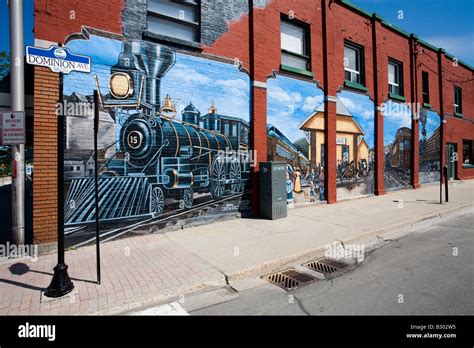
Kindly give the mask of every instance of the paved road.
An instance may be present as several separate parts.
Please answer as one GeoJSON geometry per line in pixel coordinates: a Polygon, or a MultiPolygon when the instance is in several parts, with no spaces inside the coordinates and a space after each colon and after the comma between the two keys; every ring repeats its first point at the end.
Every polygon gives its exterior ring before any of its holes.
{"type": "Polygon", "coordinates": [[[465,215],[389,243],[367,255],[365,261],[356,269],[332,280],[319,280],[292,293],[287,293],[274,285],[266,284],[241,292],[226,302],[195,310],[191,315],[368,315],[474,315],[474,215],[465,215]]]}

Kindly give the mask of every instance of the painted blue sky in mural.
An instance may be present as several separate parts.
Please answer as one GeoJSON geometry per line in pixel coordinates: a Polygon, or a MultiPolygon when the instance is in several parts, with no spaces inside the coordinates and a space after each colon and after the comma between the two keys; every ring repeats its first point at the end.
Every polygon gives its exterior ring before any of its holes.
{"type": "Polygon", "coordinates": [[[268,87],[267,123],[277,127],[290,141],[294,142],[305,137],[304,132],[299,130],[299,126],[310,114],[314,112],[317,108],[324,100],[324,95],[322,91],[316,87],[316,84],[306,82],[281,76],[277,76],[277,78],[268,79],[267,83],[268,87]]]}
{"type": "MultiPolygon", "coordinates": [[[[440,125],[440,118],[438,114],[436,112],[432,111],[427,111],[428,114],[427,119],[426,127],[427,135],[427,139],[429,139],[440,125]]],[[[420,131],[420,135],[422,131],[421,123],[419,129],[420,131]]]]}
{"type": "Polygon", "coordinates": [[[384,103],[384,144],[389,145],[393,143],[395,139],[397,131],[401,128],[404,127],[411,129],[412,118],[411,117],[411,110],[406,104],[396,103],[391,101],[384,103]]]}
{"type": "Polygon", "coordinates": [[[211,105],[212,98],[214,99],[215,105],[219,114],[240,118],[249,121],[250,89],[250,84],[248,75],[238,70],[237,66],[194,57],[181,54],[177,54],[175,65],[170,71],[162,80],[161,88],[162,98],[168,94],[176,104],[177,109],[181,110],[187,106],[190,102],[203,114],[207,114],[211,105]]]}
{"type": "MultiPolygon", "coordinates": [[[[218,62],[177,53],[175,65],[162,80],[161,87],[161,95],[163,99],[168,93],[176,105],[177,109],[181,110],[191,102],[203,114],[207,114],[213,98],[219,114],[230,116],[239,117],[249,122],[250,84],[248,75],[239,71],[235,65],[218,62]]],[[[69,95],[74,92],[84,95],[92,95],[95,87],[94,73],[98,76],[101,93],[105,94],[109,93],[108,84],[110,73],[110,67],[116,64],[121,50],[121,41],[92,36],[90,40],[81,40],[73,41],[67,45],[74,53],[90,56],[92,61],[91,74],[72,73],[64,77],[64,95],[69,95]]]]}
{"type": "Polygon", "coordinates": [[[337,96],[341,102],[345,105],[348,110],[352,115],[356,121],[362,128],[365,134],[365,140],[369,148],[373,148],[375,139],[375,129],[374,106],[373,102],[368,96],[357,93],[350,92],[346,91],[343,91],[337,95],[337,96]]]}

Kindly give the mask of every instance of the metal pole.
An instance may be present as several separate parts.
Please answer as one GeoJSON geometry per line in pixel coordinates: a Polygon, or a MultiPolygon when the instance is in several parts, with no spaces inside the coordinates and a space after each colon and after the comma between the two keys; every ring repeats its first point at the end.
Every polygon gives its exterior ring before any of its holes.
{"type": "MultiPolygon", "coordinates": [[[[73,290],[74,286],[68,275],[68,267],[65,263],[64,246],[64,164],[65,116],[58,113],[57,118],[57,191],[57,208],[58,216],[57,220],[58,256],[58,264],[55,266],[53,278],[45,292],[45,296],[55,298],[64,296],[73,290]]],[[[62,102],[63,98],[63,75],[60,73],[59,98],[58,102],[62,102]]]]}
{"type": "MultiPolygon", "coordinates": [[[[10,66],[12,111],[20,111],[24,112],[25,108],[24,95],[24,41],[23,18],[23,0],[9,0],[10,22],[10,66]]],[[[25,241],[25,145],[12,145],[11,150],[14,172],[12,184],[12,229],[14,242],[18,245],[24,245],[25,241]]]]}
{"type": "Polygon", "coordinates": [[[448,202],[449,202],[449,185],[448,168],[449,168],[447,164],[444,168],[445,182],[445,201],[448,202]]]}
{"type": "Polygon", "coordinates": [[[100,237],[99,214],[99,196],[98,163],[98,136],[100,111],[99,106],[99,94],[97,90],[94,90],[94,155],[95,171],[94,169],[95,177],[95,212],[96,244],[96,252],[97,280],[97,284],[101,284],[100,254],[100,237]]]}
{"type": "Polygon", "coordinates": [[[439,88],[440,110],[440,142],[439,140],[440,146],[439,163],[440,169],[439,167],[440,177],[440,204],[443,204],[443,171],[444,173],[443,166],[444,166],[443,159],[443,155],[444,147],[443,149],[444,126],[445,119],[444,116],[444,101],[443,80],[442,61],[442,57],[444,53],[444,50],[440,48],[438,51],[438,80],[439,88]]]}

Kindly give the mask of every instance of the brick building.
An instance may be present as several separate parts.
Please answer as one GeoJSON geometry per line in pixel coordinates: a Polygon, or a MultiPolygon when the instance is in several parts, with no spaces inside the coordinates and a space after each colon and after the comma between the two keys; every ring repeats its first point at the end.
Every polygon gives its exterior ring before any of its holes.
{"type": "MultiPolygon", "coordinates": [[[[402,126],[411,130],[409,181],[412,188],[420,188],[420,140],[437,139],[432,134],[441,134],[443,141],[439,160],[427,168],[434,174],[441,163],[447,163],[445,147],[450,143],[460,155],[455,165],[455,179],[474,179],[474,169],[471,162],[474,137],[474,91],[473,68],[446,52],[392,25],[376,14],[369,13],[345,0],[239,0],[220,2],[210,0],[174,2],[162,0],[55,1],[35,0],[35,45],[45,47],[64,43],[74,53],[92,56],[93,70],[89,77],[76,72],[62,79],[47,69],[35,67],[34,92],[34,158],[35,168],[33,225],[35,242],[43,245],[56,241],[56,164],[56,104],[61,96],[82,95],[89,99],[94,89],[99,88],[105,102],[115,102],[116,107],[103,107],[101,111],[101,163],[107,163],[106,171],[117,177],[102,179],[103,191],[107,198],[101,211],[104,223],[132,225],[141,219],[161,215],[182,225],[197,217],[183,215],[180,210],[205,207],[206,222],[227,214],[240,215],[250,212],[258,216],[258,161],[272,160],[268,131],[271,124],[307,158],[309,154],[301,122],[323,105],[324,115],[324,179],[317,181],[324,186],[325,198],[331,204],[351,194],[385,194],[386,142],[393,143],[388,137],[390,115],[382,107],[389,102],[412,105],[410,114],[402,126]],[[367,121],[355,142],[365,142],[369,152],[367,164],[353,163],[352,173],[360,173],[348,189],[341,188],[338,164],[338,134],[336,105],[341,99],[355,119],[361,118],[367,121]],[[217,128],[204,130],[203,122],[191,126],[180,119],[180,111],[191,103],[196,107],[196,115],[205,115],[220,123],[219,114],[251,128],[248,138],[231,139],[232,128],[219,132],[217,128]],[[228,166],[221,176],[215,152],[203,153],[206,148],[221,148],[221,134],[231,144],[237,140],[240,149],[249,147],[258,155],[257,165],[228,166]],[[129,165],[127,154],[136,160],[142,147],[155,146],[155,152],[176,148],[176,154],[160,155],[159,163],[152,155],[142,171],[129,165]],[[127,130],[141,122],[137,113],[142,115],[155,138],[142,145],[142,136],[127,130]],[[144,78],[115,84],[110,78],[114,74],[119,79],[127,69],[144,78]],[[171,135],[161,148],[157,144],[157,127],[171,135]],[[128,109],[117,101],[135,98],[144,102],[128,109]],[[203,156],[209,156],[208,169],[194,163],[203,156]],[[422,129],[416,106],[422,107],[426,116],[422,129]],[[147,175],[150,168],[156,171],[156,181],[147,175]],[[109,191],[107,181],[115,180],[114,189],[109,191]],[[171,104],[165,104],[165,94],[170,96],[171,104]],[[131,197],[127,192],[144,192],[131,197]],[[138,176],[139,172],[147,174],[144,180],[138,176]],[[369,105],[359,111],[356,105],[369,105]],[[180,187],[188,179],[192,184],[180,187]]],[[[76,190],[67,192],[66,222],[71,228],[90,221],[91,213],[87,195],[76,190]]],[[[87,140],[87,119],[68,120],[66,153],[86,153],[91,150],[87,140]]],[[[292,185],[309,186],[322,169],[302,165],[296,169],[300,176],[292,185]]],[[[87,192],[88,177],[80,181],[67,183],[68,188],[83,184],[87,192]]],[[[437,180],[436,175],[426,174],[421,182],[437,180]]]]}

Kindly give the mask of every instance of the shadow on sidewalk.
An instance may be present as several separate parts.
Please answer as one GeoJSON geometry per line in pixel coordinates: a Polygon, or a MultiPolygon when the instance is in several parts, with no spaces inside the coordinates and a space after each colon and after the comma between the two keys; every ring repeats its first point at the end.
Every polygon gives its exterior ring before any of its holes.
{"type": "Polygon", "coordinates": [[[43,291],[46,289],[44,288],[35,286],[28,284],[23,283],[11,280],[0,278],[0,283],[4,283],[15,286],[25,288],[32,290],[43,291]]]}
{"type": "MultiPolygon", "coordinates": [[[[53,276],[53,273],[40,271],[32,269],[26,264],[24,263],[16,263],[12,265],[9,268],[10,273],[16,275],[23,275],[29,272],[34,273],[48,275],[53,276]]],[[[96,284],[96,282],[91,280],[87,280],[75,278],[71,277],[70,279],[74,281],[81,282],[96,284]]],[[[11,282],[16,283],[21,287],[21,283],[15,282],[11,282]]],[[[6,281],[4,280],[2,281],[9,282],[11,281],[6,281]]],[[[2,279],[0,279],[1,283],[2,279]]]]}

